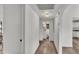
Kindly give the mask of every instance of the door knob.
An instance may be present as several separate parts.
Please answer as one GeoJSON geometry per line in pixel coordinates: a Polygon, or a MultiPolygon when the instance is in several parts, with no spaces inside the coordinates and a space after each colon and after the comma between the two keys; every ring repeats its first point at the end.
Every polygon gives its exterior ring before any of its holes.
{"type": "Polygon", "coordinates": [[[20,39],[20,42],[22,42],[22,39],[20,39]]]}

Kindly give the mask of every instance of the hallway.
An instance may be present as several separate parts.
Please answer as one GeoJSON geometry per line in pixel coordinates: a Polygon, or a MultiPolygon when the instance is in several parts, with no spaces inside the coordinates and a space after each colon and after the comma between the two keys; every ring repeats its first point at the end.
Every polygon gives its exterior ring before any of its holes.
{"type": "Polygon", "coordinates": [[[79,31],[79,17],[76,16],[79,16],[79,12],[78,14],[79,9],[76,8],[79,8],[79,5],[71,5],[65,4],[67,5],[63,4],[64,5],[60,4],[33,4],[35,5],[31,4],[25,4],[23,5],[13,4],[11,5],[0,5],[1,11],[0,9],[1,14],[0,27],[1,27],[0,29],[1,33],[0,40],[0,53],[4,52],[2,53],[7,54],[5,53],[11,54],[23,54],[21,53],[30,54],[58,54],[56,53],[61,54],[63,53],[64,55],[65,53],[72,54],[76,54],[74,53],[78,54],[79,52],[79,39],[72,39],[73,33],[75,37],[76,36],[78,36],[79,37],[79,32],[77,33],[78,35],[77,35],[71,30],[77,30],[79,31]],[[73,23],[74,25],[74,29],[73,28],[73,23]],[[73,48],[72,46],[73,43],[73,48]],[[78,25],[78,29],[77,27],[78,25]],[[70,12],[72,13],[69,13],[70,12]]]}
{"type": "Polygon", "coordinates": [[[44,39],[44,40],[39,42],[40,44],[38,48],[37,49],[36,53],[34,54],[57,54],[57,52],[53,41],[49,41],[48,39],[44,39]]]}

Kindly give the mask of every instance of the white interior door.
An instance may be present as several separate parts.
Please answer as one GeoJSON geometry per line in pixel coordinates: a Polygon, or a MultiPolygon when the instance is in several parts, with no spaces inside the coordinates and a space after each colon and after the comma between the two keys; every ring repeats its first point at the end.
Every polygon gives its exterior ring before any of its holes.
{"type": "Polygon", "coordinates": [[[3,37],[4,49],[4,53],[13,53],[11,54],[15,53],[13,54],[18,53],[23,53],[22,49],[23,50],[22,46],[23,48],[23,43],[22,34],[21,30],[22,32],[21,19],[22,21],[21,16],[21,9],[20,11],[21,7],[20,5],[15,5],[17,4],[13,5],[12,4],[10,5],[4,5],[4,14],[3,27],[3,33],[4,31],[3,37]]]}

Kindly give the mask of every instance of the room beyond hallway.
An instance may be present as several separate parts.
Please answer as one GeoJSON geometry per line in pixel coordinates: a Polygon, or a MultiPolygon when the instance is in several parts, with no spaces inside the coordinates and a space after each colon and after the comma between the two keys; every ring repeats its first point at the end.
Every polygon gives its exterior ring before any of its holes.
{"type": "Polygon", "coordinates": [[[1,55],[3,51],[3,47],[2,38],[2,34],[0,32],[0,53],[1,55]]]}
{"type": "Polygon", "coordinates": [[[79,54],[79,38],[73,38],[73,47],[63,47],[63,54],[79,54]]]}
{"type": "Polygon", "coordinates": [[[57,52],[53,41],[49,41],[48,39],[44,39],[41,41],[39,41],[39,46],[36,51],[35,54],[57,54],[57,52]]]}
{"type": "Polygon", "coordinates": [[[2,22],[4,21],[0,20],[0,54],[4,53],[3,52],[3,27],[2,24],[3,26],[2,22]]]}

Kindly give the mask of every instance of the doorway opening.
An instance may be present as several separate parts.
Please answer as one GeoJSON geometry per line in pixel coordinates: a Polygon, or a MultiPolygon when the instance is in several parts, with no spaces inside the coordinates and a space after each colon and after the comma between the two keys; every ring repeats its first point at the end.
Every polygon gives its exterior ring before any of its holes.
{"type": "Polygon", "coordinates": [[[63,54],[79,54],[79,18],[75,18],[77,17],[73,18],[72,24],[73,22],[72,33],[72,47],[63,47],[63,54]]]}
{"type": "MultiPolygon", "coordinates": [[[[42,37],[40,41],[39,39],[39,45],[35,53],[38,54],[57,54],[56,47],[55,49],[54,41],[51,41],[50,38],[50,20],[47,21],[43,20],[42,22],[42,19],[40,24],[42,24],[40,27],[40,37],[42,37]]],[[[52,36],[53,36],[53,35],[52,34],[52,36]]]]}

